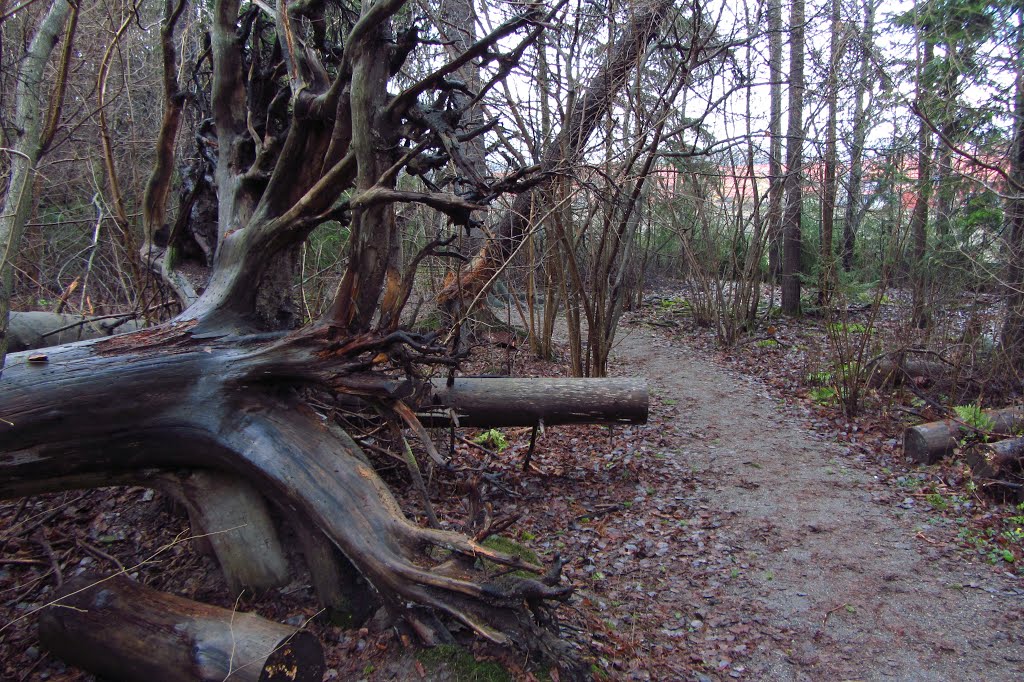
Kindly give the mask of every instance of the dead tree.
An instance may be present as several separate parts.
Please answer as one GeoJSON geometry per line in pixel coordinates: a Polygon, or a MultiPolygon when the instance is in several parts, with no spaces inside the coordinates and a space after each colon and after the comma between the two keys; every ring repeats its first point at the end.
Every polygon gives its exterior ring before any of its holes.
{"type": "MultiPolygon", "coordinates": [[[[523,192],[545,179],[562,157],[552,151],[540,168],[522,168],[458,185],[471,188],[462,194],[399,189],[398,178],[450,162],[460,168],[460,144],[487,130],[467,130],[460,123],[462,113],[503,77],[559,12],[531,4],[421,79],[395,77],[423,39],[411,13],[398,14],[406,0],[380,0],[357,7],[324,2],[256,3],[240,8],[240,0],[214,2],[208,54],[213,73],[208,99],[211,119],[200,126],[201,152],[211,160],[217,200],[216,244],[208,279],[181,315],[155,328],[11,357],[0,382],[0,497],[22,496],[46,490],[151,480],[155,470],[217,469],[241,478],[301,527],[313,529],[306,555],[323,557],[323,537],[344,556],[338,566],[369,582],[383,605],[429,644],[451,637],[437,616],[449,617],[492,642],[522,647],[548,663],[561,662],[570,673],[584,670],[551,631],[548,604],[570,595],[557,572],[493,550],[463,535],[421,526],[407,518],[360,448],[324,406],[354,398],[374,407],[373,413],[423,433],[414,411],[437,368],[447,370],[459,362],[441,336],[402,331],[399,320],[420,259],[440,247],[434,242],[403,271],[395,205],[414,201],[444,212],[458,225],[504,192],[523,192]],[[348,267],[325,316],[299,328],[291,296],[295,248],[328,219],[348,223],[348,267]],[[449,76],[474,59],[491,74],[468,102],[456,107],[451,93],[465,87],[449,76]],[[482,560],[537,576],[488,575],[482,560]]],[[[636,6],[606,64],[566,116],[562,149],[577,150],[610,105],[626,74],[667,21],[671,2],[656,0],[636,6]]],[[[147,242],[152,245],[162,227],[158,204],[172,182],[169,143],[181,120],[172,35],[183,1],[167,3],[163,38],[165,115],[160,158],[147,189],[147,242]]],[[[525,230],[522,211],[493,219],[501,241],[488,247],[490,257],[510,253],[525,230]]],[[[164,259],[153,268],[167,273],[175,263],[164,259]]],[[[188,289],[181,280],[170,280],[173,290],[188,289]]]]}

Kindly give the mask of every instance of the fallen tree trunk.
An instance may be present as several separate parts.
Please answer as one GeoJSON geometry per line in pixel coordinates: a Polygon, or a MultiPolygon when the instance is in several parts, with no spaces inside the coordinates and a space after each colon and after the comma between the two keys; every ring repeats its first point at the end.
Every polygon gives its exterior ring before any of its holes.
{"type": "Polygon", "coordinates": [[[39,620],[40,643],[64,661],[105,678],[129,682],[220,682],[227,679],[243,682],[321,682],[325,670],[324,653],[318,640],[312,635],[252,614],[222,609],[153,590],[119,574],[113,577],[77,576],[64,585],[56,602],[42,611],[39,620]]]}
{"type": "Polygon", "coordinates": [[[647,422],[649,402],[645,380],[629,378],[484,378],[466,377],[456,379],[450,387],[444,379],[433,379],[429,405],[419,415],[426,425],[443,426],[451,422],[450,410],[454,412],[459,426],[493,427],[532,426],[541,421],[546,425],[593,423],[643,424],[647,422]]]}
{"type": "Polygon", "coordinates": [[[131,314],[116,316],[96,317],[35,311],[19,312],[11,311],[8,331],[9,353],[18,352],[108,336],[138,330],[141,325],[131,314]]]}
{"type": "MultiPolygon", "coordinates": [[[[904,455],[915,462],[925,464],[931,464],[946,456],[952,454],[959,440],[972,429],[958,420],[948,419],[907,428],[904,432],[904,455]]],[[[1024,405],[996,410],[987,410],[983,413],[994,421],[993,433],[1009,435],[1016,429],[1024,425],[1024,405]]]]}
{"type": "Polygon", "coordinates": [[[971,447],[967,453],[967,460],[975,476],[987,478],[1004,478],[1020,471],[1024,456],[1024,438],[1013,438],[991,443],[977,444],[971,447]]]}
{"type": "Polygon", "coordinates": [[[300,387],[325,386],[337,393],[357,394],[385,405],[400,400],[391,387],[403,385],[385,377],[368,361],[393,348],[406,335],[364,335],[335,346],[324,343],[316,327],[289,335],[282,333],[199,339],[189,335],[190,323],[179,323],[112,338],[49,349],[46,362],[30,362],[27,352],[10,356],[0,400],[0,497],[22,496],[113,477],[120,484],[131,483],[133,475],[151,481],[152,470],[217,469],[245,479],[273,504],[323,532],[379,594],[384,605],[426,641],[444,641],[447,636],[432,613],[446,614],[494,643],[515,645],[549,663],[559,662],[568,677],[583,675],[587,667],[532,612],[546,600],[564,600],[573,591],[541,567],[486,547],[462,534],[426,528],[406,518],[393,496],[349,435],[305,404],[300,387]],[[495,579],[480,560],[538,576],[495,579]]]}

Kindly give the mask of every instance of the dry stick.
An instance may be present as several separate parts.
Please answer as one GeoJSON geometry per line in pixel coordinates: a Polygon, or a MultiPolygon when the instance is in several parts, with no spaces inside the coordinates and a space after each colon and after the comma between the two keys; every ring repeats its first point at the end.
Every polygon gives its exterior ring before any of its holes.
{"type": "Polygon", "coordinates": [[[529,448],[522,465],[522,470],[526,471],[529,469],[532,456],[534,453],[538,431],[543,427],[543,419],[538,419],[538,421],[533,425],[529,448]]]}
{"type": "Polygon", "coordinates": [[[418,439],[422,442],[430,457],[441,467],[448,468],[450,465],[438,452],[425,428],[416,416],[414,412],[403,402],[399,400],[393,403],[392,407],[402,418],[410,429],[416,434],[418,439]]]}
{"type": "Polygon", "coordinates": [[[46,538],[44,532],[41,530],[35,534],[33,538],[38,545],[42,548],[48,559],[52,570],[55,575],[56,582],[55,589],[59,589],[63,584],[63,577],[58,560],[49,541],[46,538]]]}
{"type": "Polygon", "coordinates": [[[428,524],[431,528],[440,528],[440,525],[431,505],[428,492],[415,456],[407,439],[395,428],[396,434],[401,441],[406,463],[414,483],[422,499],[425,514],[427,518],[428,524]]]}

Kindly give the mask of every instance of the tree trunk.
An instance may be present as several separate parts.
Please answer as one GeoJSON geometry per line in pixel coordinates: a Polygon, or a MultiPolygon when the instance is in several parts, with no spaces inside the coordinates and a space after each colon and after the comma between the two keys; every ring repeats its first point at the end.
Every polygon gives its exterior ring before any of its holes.
{"type": "MultiPolygon", "coordinates": [[[[0,372],[2,372],[8,348],[8,332],[11,298],[14,292],[14,264],[25,228],[32,210],[36,166],[49,142],[55,123],[43,120],[43,105],[47,103],[43,95],[44,71],[72,9],[77,14],[77,6],[66,0],[53,0],[27,50],[18,70],[15,97],[16,110],[13,125],[15,140],[11,150],[6,150],[11,156],[7,189],[0,212],[0,372]]],[[[49,102],[49,119],[55,121],[60,108],[60,99],[49,102]]],[[[63,88],[58,94],[63,97],[63,88]]]]}
{"type": "Polygon", "coordinates": [[[55,603],[46,607],[39,616],[40,641],[47,649],[68,663],[105,678],[130,682],[219,682],[228,679],[244,682],[321,682],[325,669],[323,649],[314,636],[252,614],[210,606],[153,590],[120,574],[109,577],[80,575],[65,583],[55,603]]]}
{"type": "Polygon", "coordinates": [[[841,20],[839,0],[831,0],[830,60],[827,87],[827,104],[826,143],[824,165],[824,179],[822,205],[819,275],[819,305],[824,306],[830,302],[835,280],[833,245],[835,206],[837,191],[837,178],[836,165],[838,89],[839,67],[843,49],[840,43],[841,20]]]}
{"type": "Polygon", "coordinates": [[[803,124],[804,64],[804,0],[792,0],[790,23],[790,83],[785,186],[786,199],[783,232],[782,310],[789,315],[800,314],[801,280],[801,253],[802,243],[801,230],[802,208],[802,148],[804,135],[803,124]]]}
{"type": "Polygon", "coordinates": [[[1008,195],[1004,219],[1007,225],[1006,265],[1007,312],[1002,329],[1001,342],[1011,368],[1017,372],[1018,380],[1024,371],[1024,8],[1017,13],[1017,37],[1015,95],[1013,138],[1010,153],[1010,170],[1006,191],[1008,195]]]}
{"type": "MultiPolygon", "coordinates": [[[[904,456],[918,463],[931,464],[948,455],[952,454],[959,440],[965,433],[964,429],[971,430],[958,421],[951,419],[929,423],[907,428],[904,432],[904,456]]],[[[1024,407],[1017,406],[998,410],[987,410],[983,413],[994,421],[993,434],[1011,434],[1024,424],[1024,407]]]]}
{"type": "Polygon", "coordinates": [[[151,469],[216,468],[245,478],[272,502],[303,517],[322,530],[381,595],[387,605],[400,614],[428,641],[438,641],[427,612],[405,606],[410,603],[449,614],[491,642],[517,645],[550,662],[564,659],[572,672],[575,663],[562,644],[521,609],[525,600],[564,599],[571,590],[524,577],[496,587],[475,566],[479,557],[516,569],[542,573],[544,569],[492,550],[458,534],[424,528],[406,519],[385,485],[374,473],[353,441],[303,405],[291,387],[318,384],[391,402],[399,398],[377,375],[342,370],[365,365],[356,358],[376,356],[396,338],[366,336],[349,341],[333,362],[318,356],[317,331],[201,340],[189,336],[186,324],[52,349],[46,363],[28,362],[25,354],[13,355],[1,391],[0,497],[13,497],[80,485],[83,479],[100,474],[119,473],[121,483],[151,475],[151,469]],[[442,561],[432,558],[431,546],[444,547],[452,556],[442,561]]]}
{"type": "MultiPolygon", "coordinates": [[[[932,149],[932,133],[922,114],[919,124],[917,172],[917,195],[910,222],[912,245],[911,277],[912,281],[912,323],[917,327],[923,329],[929,325],[929,315],[926,302],[928,269],[926,264],[927,248],[927,234],[929,207],[932,193],[931,175],[932,149]]],[[[926,97],[927,87],[923,81],[925,73],[934,56],[934,44],[926,38],[918,37],[919,42],[924,43],[918,48],[923,51],[918,61],[917,107],[921,107],[926,97]]]]}
{"type": "Polygon", "coordinates": [[[986,444],[978,444],[968,449],[967,460],[975,476],[987,478],[1004,478],[1020,472],[1022,463],[1024,459],[1024,438],[1013,438],[986,444]]]}
{"type": "Polygon", "coordinates": [[[862,194],[863,172],[863,155],[870,124],[870,117],[866,115],[864,100],[865,95],[871,92],[870,76],[871,72],[875,9],[875,0],[866,0],[863,4],[865,14],[859,72],[854,95],[853,138],[851,144],[850,168],[846,207],[844,215],[842,263],[844,271],[849,272],[853,269],[856,239],[865,211],[862,194]]]}
{"type": "Polygon", "coordinates": [[[91,339],[138,330],[141,326],[132,314],[98,317],[34,311],[26,312],[11,311],[7,338],[9,352],[16,352],[60,345],[86,339],[91,339]]]}
{"type": "Polygon", "coordinates": [[[578,423],[646,423],[648,411],[648,398],[645,382],[636,379],[478,378],[456,378],[451,387],[442,379],[434,380],[431,403],[444,409],[434,418],[430,412],[423,413],[423,419],[433,423],[447,424],[450,419],[446,414],[449,409],[456,411],[459,425],[489,427],[530,426],[542,421],[546,425],[578,423]]]}
{"type": "Polygon", "coordinates": [[[770,110],[769,130],[770,140],[769,163],[769,196],[768,219],[769,251],[769,271],[773,286],[778,282],[781,274],[782,217],[783,213],[782,205],[784,185],[782,157],[782,82],[783,78],[782,65],[783,54],[782,45],[782,0],[769,0],[768,10],[769,34],[770,110]]]}

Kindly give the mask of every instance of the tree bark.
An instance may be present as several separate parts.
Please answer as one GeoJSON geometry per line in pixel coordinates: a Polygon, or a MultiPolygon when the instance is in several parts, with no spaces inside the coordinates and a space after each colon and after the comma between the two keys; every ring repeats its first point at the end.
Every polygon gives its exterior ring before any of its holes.
{"type": "MultiPolygon", "coordinates": [[[[77,14],[77,7],[67,0],[53,0],[26,52],[18,69],[13,127],[15,131],[15,141],[10,152],[10,166],[7,190],[0,212],[0,372],[2,372],[8,348],[8,330],[11,299],[14,292],[14,263],[32,208],[36,166],[45,149],[46,122],[42,116],[45,101],[42,93],[45,67],[73,8],[77,14]]],[[[58,102],[50,102],[50,110],[59,111],[58,102]]]]}
{"type": "MultiPolygon", "coordinates": [[[[970,429],[958,421],[951,419],[929,423],[907,428],[904,432],[904,456],[918,463],[932,464],[944,457],[952,454],[959,440],[965,433],[963,429],[970,429]]],[[[1011,434],[1024,424],[1024,407],[1017,406],[998,410],[987,410],[983,413],[994,421],[993,432],[997,434],[1011,434]]]]}
{"type": "Polygon", "coordinates": [[[824,165],[824,180],[821,210],[821,229],[819,275],[819,305],[824,306],[829,303],[836,278],[833,249],[835,206],[837,191],[837,119],[839,80],[839,68],[843,47],[840,43],[841,20],[839,0],[831,0],[830,59],[827,86],[827,104],[826,143],[824,165]]]}
{"type": "Polygon", "coordinates": [[[17,352],[60,345],[81,340],[91,339],[139,330],[140,324],[131,314],[96,318],[78,315],[32,311],[27,312],[11,311],[7,338],[10,352],[17,352]]]}
{"type": "Polygon", "coordinates": [[[802,151],[804,134],[803,125],[804,63],[804,0],[792,0],[790,23],[790,82],[785,185],[786,203],[783,225],[782,311],[789,315],[799,315],[801,306],[801,260],[802,240],[801,231],[802,209],[802,151]]]}
{"type": "MultiPolygon", "coordinates": [[[[928,282],[928,270],[926,262],[928,241],[927,234],[929,209],[932,193],[931,173],[932,153],[932,135],[931,130],[922,113],[919,125],[917,171],[917,194],[910,222],[912,245],[911,268],[912,300],[912,323],[922,329],[929,325],[929,316],[926,299],[928,282]]],[[[934,45],[928,37],[919,36],[921,54],[918,59],[917,80],[917,106],[922,108],[927,92],[927,86],[924,81],[925,73],[934,57],[934,45]]]]}
{"type": "Polygon", "coordinates": [[[1024,438],[1014,438],[985,444],[978,444],[968,449],[967,460],[975,476],[987,478],[1004,478],[1020,472],[1022,463],[1024,459],[1024,438]]]}
{"type": "Polygon", "coordinates": [[[769,36],[770,109],[769,132],[770,140],[769,163],[769,195],[768,218],[769,252],[769,271],[773,285],[778,282],[782,271],[781,260],[783,201],[784,182],[782,156],[782,61],[783,57],[782,42],[782,0],[769,0],[768,8],[769,36]]]}
{"type": "Polygon", "coordinates": [[[443,380],[434,380],[431,404],[442,409],[439,414],[423,413],[423,418],[434,424],[447,424],[450,419],[446,413],[450,409],[455,411],[459,425],[489,427],[530,426],[542,421],[546,425],[581,423],[646,423],[648,412],[648,398],[645,382],[636,379],[478,378],[457,378],[451,387],[443,380]]]}
{"type": "Polygon", "coordinates": [[[325,669],[323,649],[314,636],[254,615],[211,606],[152,590],[120,574],[106,578],[87,575],[77,576],[64,585],[55,603],[42,610],[38,621],[41,644],[66,662],[105,678],[130,682],[219,682],[228,679],[245,682],[321,682],[325,669]]]}
{"type": "Polygon", "coordinates": [[[844,271],[851,272],[854,266],[856,239],[865,211],[864,200],[862,195],[863,177],[863,155],[870,124],[870,120],[866,113],[864,97],[871,92],[870,75],[871,71],[875,9],[875,0],[866,0],[863,4],[865,16],[863,29],[859,73],[855,88],[854,99],[853,137],[850,150],[851,158],[846,207],[844,213],[842,263],[844,271]]]}
{"type": "Polygon", "coordinates": [[[236,477],[209,471],[198,470],[186,473],[172,472],[156,479],[157,486],[185,507],[188,511],[192,535],[208,543],[223,573],[232,596],[236,596],[246,589],[261,591],[286,584],[289,578],[288,565],[276,528],[263,497],[250,485],[236,477]]]}
{"type": "Polygon", "coordinates": [[[401,615],[428,641],[438,641],[428,612],[407,605],[444,612],[494,643],[516,645],[549,662],[563,660],[567,674],[579,674],[578,664],[552,634],[533,621],[523,603],[565,598],[571,590],[524,577],[496,585],[474,565],[479,558],[541,575],[543,568],[492,550],[456,533],[423,528],[406,519],[387,487],[374,473],[353,441],[309,410],[289,388],[315,383],[388,401],[400,399],[377,376],[342,369],[364,366],[356,357],[378,355],[387,341],[349,340],[347,360],[323,361],[313,331],[293,334],[205,340],[190,338],[184,325],[52,349],[46,363],[30,363],[24,354],[13,356],[0,395],[0,452],[0,497],[22,496],[80,482],[97,474],[121,474],[120,482],[153,469],[216,468],[245,478],[273,503],[295,512],[323,531],[380,594],[386,605],[401,615]],[[430,547],[440,547],[450,553],[447,559],[435,559],[430,547]]]}
{"type": "Polygon", "coordinates": [[[1016,40],[1017,44],[1013,135],[1010,153],[1010,171],[1006,189],[1007,197],[1004,220],[1009,228],[1006,249],[1006,269],[1007,313],[1002,327],[1001,342],[1010,367],[1017,373],[1018,380],[1024,372],[1024,9],[1019,9],[1017,15],[1016,40]]]}

